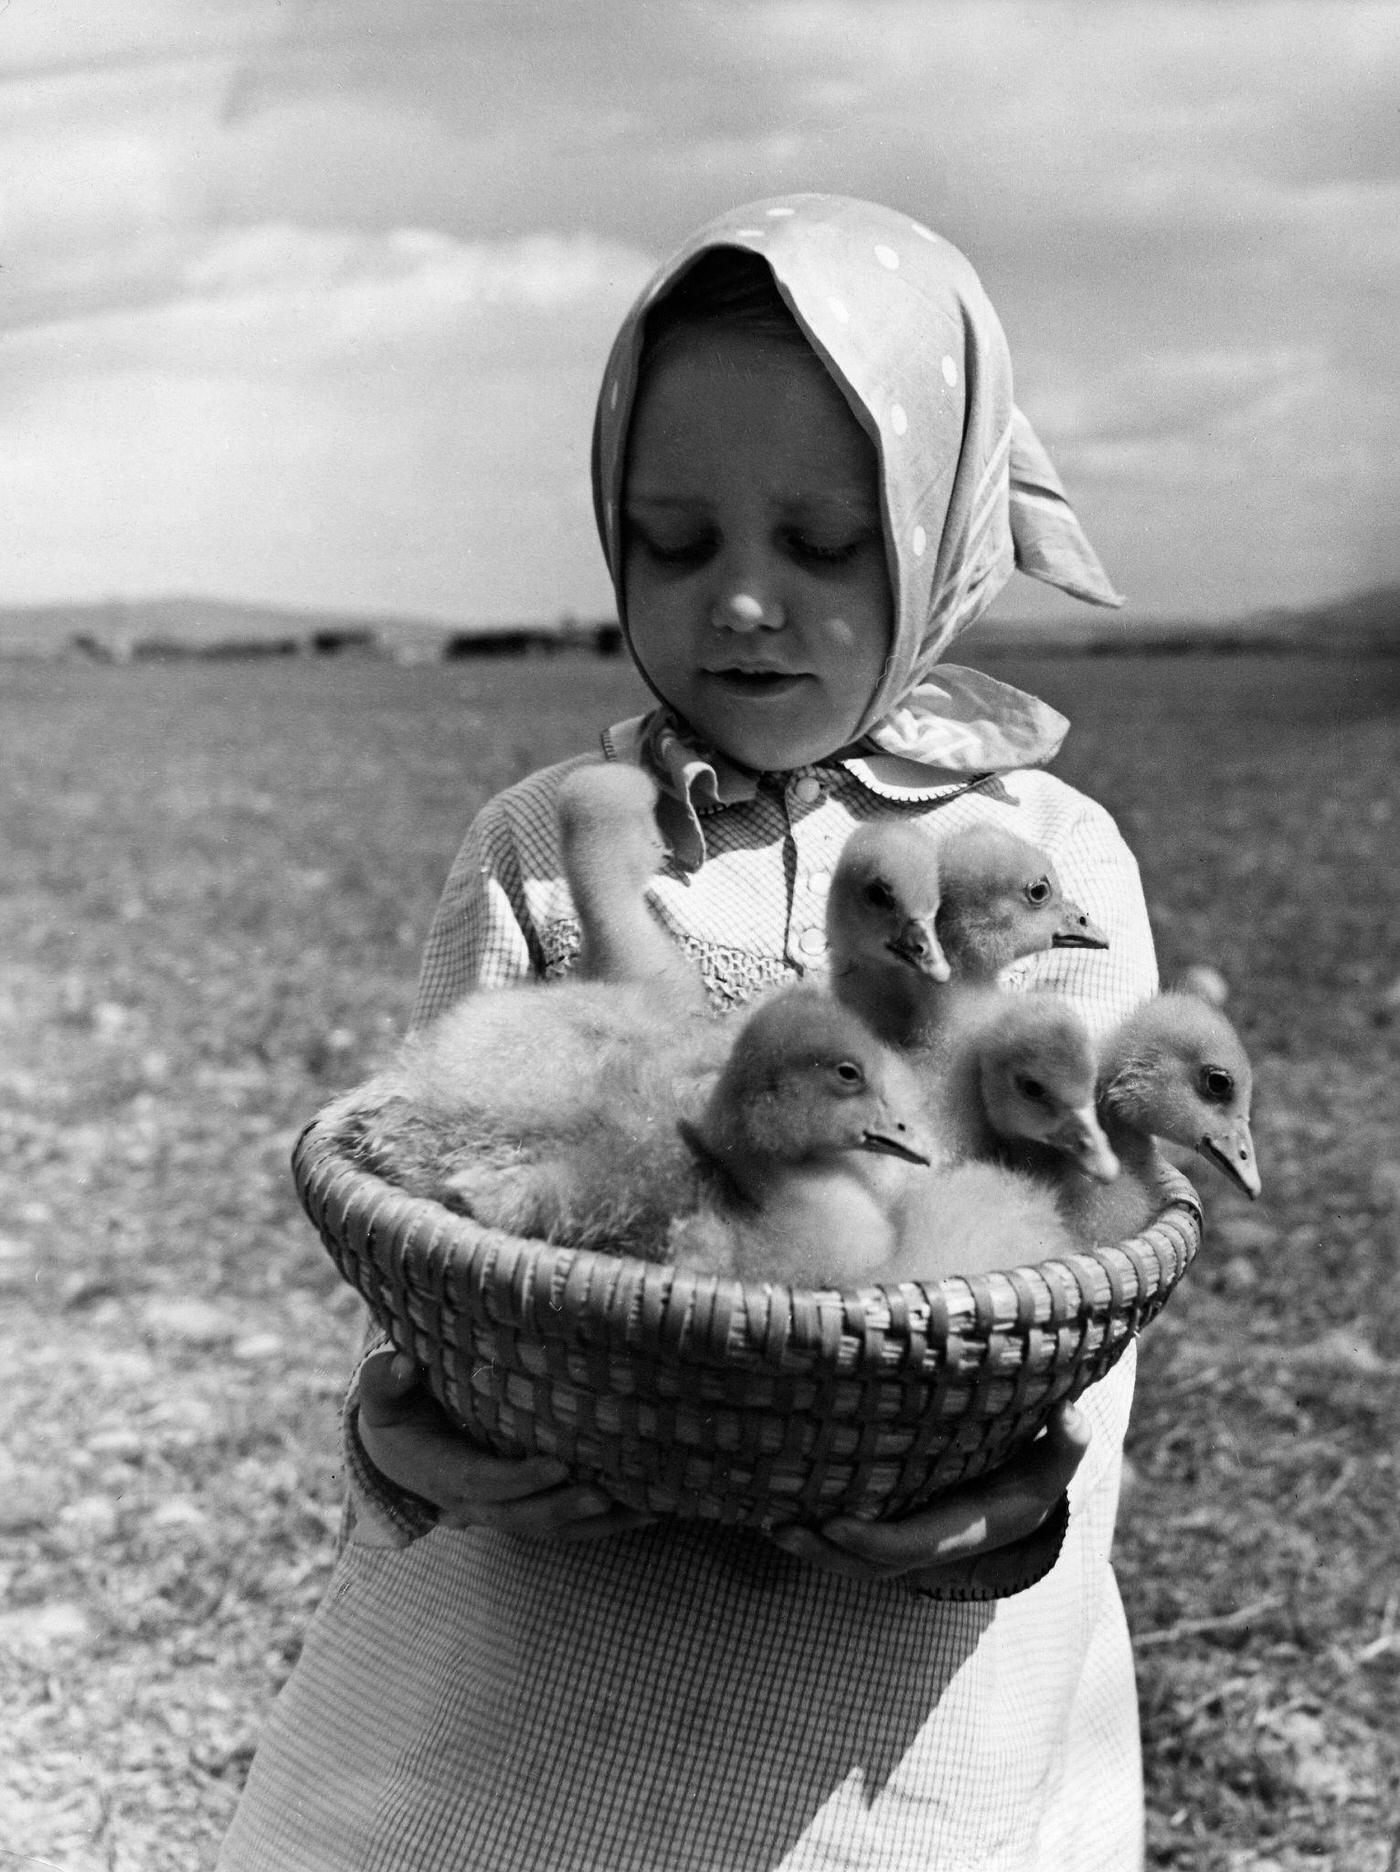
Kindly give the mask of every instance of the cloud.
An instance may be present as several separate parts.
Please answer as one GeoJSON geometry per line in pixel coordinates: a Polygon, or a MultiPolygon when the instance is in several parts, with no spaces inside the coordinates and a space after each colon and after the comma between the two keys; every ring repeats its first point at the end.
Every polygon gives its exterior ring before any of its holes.
{"type": "Polygon", "coordinates": [[[10,336],[9,356],[25,356],[31,369],[45,356],[90,370],[154,363],[171,372],[216,369],[256,375],[344,363],[365,366],[378,354],[381,368],[402,368],[405,348],[436,358],[453,345],[470,343],[475,358],[568,353],[613,328],[655,264],[645,253],[586,234],[535,234],[504,242],[462,242],[432,230],[394,229],[383,234],[271,224],[222,231],[186,248],[161,301],[74,314],[10,336]]]}
{"type": "Polygon", "coordinates": [[[306,229],[283,223],[230,230],[214,240],[183,270],[183,284],[195,293],[209,298],[250,294],[275,298],[307,293],[322,297],[381,286],[415,291],[441,303],[521,307],[556,312],[585,300],[635,294],[654,263],[635,251],[581,233],[565,237],[552,234],[527,235],[509,243],[461,242],[434,230],[396,229],[382,235],[341,229],[306,229]]]}
{"type": "Polygon", "coordinates": [[[1223,428],[1248,422],[1253,413],[1282,395],[1295,396],[1300,385],[1315,386],[1328,380],[1332,361],[1320,347],[1247,347],[1168,349],[1148,353],[1064,385],[1036,401],[1037,425],[1066,448],[1127,442],[1148,445],[1175,439],[1218,435],[1223,428]]]}
{"type": "Polygon", "coordinates": [[[175,296],[160,304],[111,309],[0,336],[0,373],[17,388],[0,423],[0,452],[7,458],[7,596],[40,600],[85,591],[187,590],[470,618],[549,614],[610,603],[592,528],[587,462],[592,406],[613,329],[653,264],[644,253],[580,233],[468,244],[424,229],[369,233],[272,225],[217,233],[184,259],[175,296]]]}
{"type": "MultiPolygon", "coordinates": [[[[1136,615],[1221,615],[1281,603],[1298,603],[1393,580],[1400,572],[1389,516],[1400,481],[1400,411],[1392,394],[1377,398],[1375,383],[1346,358],[1301,351],[1184,354],[1145,361],[1140,375],[1109,377],[1053,411],[1043,434],[1097,546],[1136,615]]],[[[1022,591],[1011,593],[1009,610],[1033,608],[1022,591]]]]}
{"type": "Polygon", "coordinates": [[[225,591],[404,604],[472,614],[596,602],[601,591],[584,495],[590,398],[615,321],[658,252],[723,205],[794,186],[867,194],[922,215],[967,249],[985,278],[1011,337],[1020,398],[1054,449],[1125,587],[1155,603],[1214,608],[1367,579],[1390,554],[1389,512],[1400,495],[1392,305],[1400,285],[1399,14],[1392,5],[1276,0],[939,0],[573,0],[559,7],[445,0],[64,0],[13,0],[0,17],[0,53],[11,70],[0,127],[4,203],[0,450],[24,466],[18,544],[0,591],[216,583],[225,591]]]}
{"type": "Polygon", "coordinates": [[[586,493],[588,428],[599,373],[590,360],[525,369],[404,370],[343,381],[311,376],[168,375],[155,366],[57,379],[30,399],[22,421],[0,434],[7,465],[7,572],[15,598],[185,591],[463,619],[554,616],[568,609],[605,609],[610,602],[586,493]]]}
{"type": "Polygon", "coordinates": [[[0,78],[61,79],[92,73],[174,64],[248,49],[249,45],[275,40],[284,31],[284,16],[276,0],[126,0],[117,8],[102,0],[68,0],[59,8],[33,0],[13,0],[4,10],[0,50],[0,78]]]}
{"type": "Polygon", "coordinates": [[[189,247],[204,237],[209,205],[200,165],[201,143],[208,133],[209,109],[206,87],[159,70],[111,79],[91,72],[60,84],[26,81],[0,89],[6,109],[0,117],[0,236],[7,288],[0,306],[0,327],[36,323],[88,307],[125,303],[162,292],[189,247]]]}

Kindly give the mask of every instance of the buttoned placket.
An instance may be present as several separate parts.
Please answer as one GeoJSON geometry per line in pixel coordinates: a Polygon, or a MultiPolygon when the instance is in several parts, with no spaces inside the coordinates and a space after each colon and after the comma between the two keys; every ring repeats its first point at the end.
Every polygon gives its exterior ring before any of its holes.
{"type": "Polygon", "coordinates": [[[788,824],[788,836],[794,856],[785,949],[787,961],[805,973],[824,970],[827,947],[825,917],[832,870],[848,826],[831,808],[831,778],[809,768],[789,775],[783,794],[788,824]]]}

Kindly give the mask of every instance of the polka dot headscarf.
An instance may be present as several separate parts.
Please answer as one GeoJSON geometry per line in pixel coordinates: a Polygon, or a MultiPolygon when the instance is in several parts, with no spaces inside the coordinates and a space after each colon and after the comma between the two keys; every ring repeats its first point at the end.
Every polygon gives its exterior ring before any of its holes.
{"type": "Polygon", "coordinates": [[[861,729],[869,745],[916,760],[955,768],[1004,767],[1050,757],[1067,724],[1033,698],[945,664],[930,678],[950,642],[985,611],[1015,568],[1098,605],[1119,603],[1075,517],[1047,456],[1013,401],[1011,365],[1004,333],[971,265],[950,243],[906,215],[861,200],[801,193],[745,205],[710,222],[660,268],[630,312],[614,343],[600,395],[594,436],[594,496],[599,529],[623,617],[620,511],[626,444],[646,312],[704,251],[737,247],[761,256],[804,335],[836,381],[879,452],[885,540],[897,615],[891,653],[861,729]]]}

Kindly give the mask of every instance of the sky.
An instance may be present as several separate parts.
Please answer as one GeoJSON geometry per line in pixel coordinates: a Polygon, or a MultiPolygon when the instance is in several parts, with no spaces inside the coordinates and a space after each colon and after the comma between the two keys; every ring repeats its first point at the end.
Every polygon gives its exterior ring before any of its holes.
{"type": "MultiPolygon", "coordinates": [[[[1018,391],[1114,580],[1140,616],[1217,617],[1323,599],[1400,579],[1400,2],[1246,0],[175,0],[8,0],[0,11],[0,605],[196,593],[283,605],[472,622],[605,614],[612,602],[593,528],[587,470],[592,404],[614,327],[653,267],[695,224],[731,204],[796,188],[860,194],[912,212],[963,247],[980,272],[1010,337],[1018,391]]],[[[1000,606],[1011,615],[1045,608],[1018,578],[1000,606]]]]}

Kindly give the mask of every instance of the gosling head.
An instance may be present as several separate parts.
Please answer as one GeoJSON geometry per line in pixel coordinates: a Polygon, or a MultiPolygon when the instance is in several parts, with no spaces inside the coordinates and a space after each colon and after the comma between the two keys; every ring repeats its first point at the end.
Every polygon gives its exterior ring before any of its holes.
{"type": "Polygon", "coordinates": [[[941,1022],[942,997],[951,972],[936,931],[940,894],[936,847],[930,837],[915,825],[879,821],[858,827],[848,838],[834,872],[827,907],[827,942],[832,992],[888,1044],[901,1049],[923,1046],[941,1022]]]}
{"type": "Polygon", "coordinates": [[[872,822],[856,828],[847,838],[832,878],[827,910],[828,951],[834,976],[856,967],[942,982],[949,980],[950,969],[935,932],[941,896],[937,849],[929,836],[911,823],[872,822]]]}
{"type": "Polygon", "coordinates": [[[1100,1069],[1100,1108],[1138,1131],[1194,1149],[1254,1200],[1262,1191],[1250,1126],[1252,1074],[1249,1060],[1235,1030],[1221,1010],[1189,994],[1163,993],[1148,1001],[1121,1025],[1105,1047],[1100,1069]]]}
{"type": "Polygon", "coordinates": [[[798,987],[771,997],[743,1024],[700,1123],[687,1139],[702,1155],[717,1160],[743,1193],[762,1199],[764,1179],[774,1165],[818,1164],[854,1151],[887,1155],[925,1166],[931,1162],[931,1147],[923,1127],[917,1079],[852,1013],[816,989],[798,987]]]}
{"type": "Polygon", "coordinates": [[[582,766],[566,776],[560,787],[556,805],[564,869],[576,898],[587,899],[597,893],[638,895],[662,866],[667,852],[655,820],[656,783],[639,767],[618,761],[582,766]]]}
{"type": "Polygon", "coordinates": [[[937,933],[956,977],[971,981],[989,981],[1015,959],[1053,947],[1108,948],[1108,939],[1066,894],[1051,861],[1039,848],[1003,827],[983,823],[952,834],[938,847],[943,900],[937,933]]]}
{"type": "Polygon", "coordinates": [[[1063,1154],[1092,1179],[1108,1182],[1118,1175],[1119,1163],[1103,1132],[1095,1108],[1096,1061],[1087,1028],[1068,1005],[1052,997],[1033,994],[1008,998],[1008,1005],[974,1036],[979,1085],[987,1121],[994,1134],[1010,1143],[1024,1142],[1045,1146],[1063,1154]]]}

